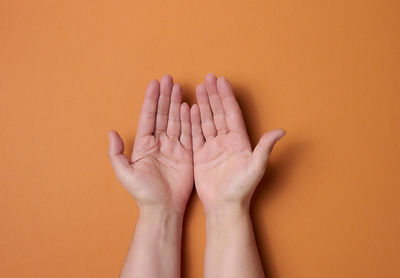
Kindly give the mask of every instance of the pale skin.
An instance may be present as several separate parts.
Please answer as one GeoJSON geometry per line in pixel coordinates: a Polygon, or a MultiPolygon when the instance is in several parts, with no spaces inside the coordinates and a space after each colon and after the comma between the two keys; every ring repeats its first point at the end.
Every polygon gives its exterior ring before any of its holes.
{"type": "Polygon", "coordinates": [[[151,81],[147,89],[141,111],[132,155],[130,160],[123,154],[124,146],[122,139],[114,130],[109,133],[109,156],[118,180],[136,200],[140,211],[133,238],[120,277],[144,277],[148,278],[159,277],[180,277],[181,232],[185,207],[193,186],[193,177],[192,144],[190,118],[190,108],[186,103],[182,103],[182,93],[179,84],[174,84],[171,76],[164,76],[160,82],[156,80],[151,81]]]}
{"type": "Polygon", "coordinates": [[[180,261],[183,214],[194,183],[206,215],[207,239],[205,261],[205,277],[265,277],[255,241],[249,213],[249,205],[253,192],[264,174],[269,156],[275,143],[286,134],[282,129],[271,130],[263,135],[253,151],[250,143],[241,111],[227,78],[207,74],[204,83],[197,86],[196,91],[197,103],[190,108],[186,103],[181,103],[182,93],[179,85],[173,83],[172,76],[164,76],[160,82],[153,80],[148,87],[140,115],[133,153],[130,160],[123,154],[124,146],[122,139],[114,130],[109,133],[109,156],[119,181],[136,200],[140,211],[133,238],[120,277],[180,277],[180,261]]]}

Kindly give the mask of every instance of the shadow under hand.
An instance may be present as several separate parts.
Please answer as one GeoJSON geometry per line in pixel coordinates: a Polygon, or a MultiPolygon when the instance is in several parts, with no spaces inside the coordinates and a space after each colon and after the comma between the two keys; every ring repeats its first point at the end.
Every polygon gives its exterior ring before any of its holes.
{"type": "MultiPolygon", "coordinates": [[[[266,277],[276,277],[277,273],[271,258],[272,256],[269,252],[269,239],[266,231],[264,231],[262,223],[265,222],[265,215],[263,215],[263,209],[270,200],[277,197],[287,186],[282,186],[285,182],[298,163],[301,157],[310,147],[309,142],[305,141],[293,141],[290,134],[284,137],[285,144],[277,144],[276,148],[279,148],[279,156],[275,157],[274,152],[272,152],[273,162],[269,162],[264,176],[253,195],[250,210],[256,241],[263,265],[264,270],[266,277]]],[[[257,120],[259,115],[257,108],[251,96],[245,88],[240,86],[233,86],[233,89],[240,105],[252,146],[256,145],[259,139],[256,135],[258,128],[256,125],[259,121],[257,120]],[[246,118],[252,120],[246,122],[246,118]]]]}
{"type": "Polygon", "coordinates": [[[265,220],[265,216],[263,213],[263,209],[269,201],[277,197],[288,186],[285,181],[290,174],[299,162],[302,155],[308,148],[309,145],[305,142],[292,142],[286,144],[284,149],[280,151],[279,157],[275,158],[272,164],[270,161],[265,174],[254,192],[251,204],[250,212],[253,223],[254,232],[259,252],[262,259],[264,271],[267,277],[276,277],[277,275],[275,267],[269,251],[270,241],[268,237],[268,232],[263,230],[265,226],[261,225],[265,220]]]}

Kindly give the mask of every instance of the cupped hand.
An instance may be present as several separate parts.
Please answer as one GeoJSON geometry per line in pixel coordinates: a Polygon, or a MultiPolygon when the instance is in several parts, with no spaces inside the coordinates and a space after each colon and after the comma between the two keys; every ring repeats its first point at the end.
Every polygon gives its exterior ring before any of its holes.
{"type": "Polygon", "coordinates": [[[225,77],[216,78],[213,74],[207,74],[204,84],[197,85],[196,94],[198,105],[194,104],[191,109],[191,117],[194,159],[194,173],[196,190],[203,204],[206,213],[220,209],[224,209],[232,207],[247,208],[254,190],[264,174],[269,156],[274,145],[281,137],[285,135],[285,131],[281,129],[272,130],[264,134],[253,151],[247,134],[245,125],[240,108],[229,83],[225,77]]]}
{"type": "Polygon", "coordinates": [[[193,172],[191,126],[190,121],[190,109],[187,103],[182,103],[182,92],[179,84],[174,84],[171,76],[165,75],[160,82],[156,80],[151,81],[147,89],[141,111],[132,155],[130,160],[123,154],[124,144],[117,131],[109,131],[109,158],[119,181],[136,200],[140,208],[147,209],[166,210],[179,213],[183,213],[189,196],[193,187],[193,172]]]}

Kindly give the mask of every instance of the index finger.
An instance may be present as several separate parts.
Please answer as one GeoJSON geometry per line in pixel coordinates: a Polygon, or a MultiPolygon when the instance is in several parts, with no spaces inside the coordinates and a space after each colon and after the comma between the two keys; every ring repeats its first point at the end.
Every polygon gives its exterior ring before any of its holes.
{"type": "Polygon", "coordinates": [[[240,107],[238,103],[228,80],[224,77],[219,77],[217,81],[218,94],[219,94],[221,99],[225,114],[226,123],[230,131],[241,133],[246,133],[246,128],[240,107]]]}
{"type": "Polygon", "coordinates": [[[160,86],[158,80],[155,79],[151,81],[146,90],[145,99],[144,99],[140,114],[137,131],[137,136],[143,136],[152,135],[154,131],[155,127],[156,119],[157,105],[160,93],[160,86]]]}

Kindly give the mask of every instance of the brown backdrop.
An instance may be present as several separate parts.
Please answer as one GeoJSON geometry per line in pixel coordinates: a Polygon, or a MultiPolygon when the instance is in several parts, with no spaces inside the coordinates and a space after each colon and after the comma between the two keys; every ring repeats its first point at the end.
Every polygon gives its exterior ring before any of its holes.
{"type": "MultiPolygon", "coordinates": [[[[1,129],[0,180],[0,277],[117,277],[130,241],[138,211],[133,200],[117,182],[107,158],[107,130],[116,128],[128,143],[127,153],[131,151],[139,110],[147,82],[168,72],[183,85],[186,100],[193,104],[195,86],[210,71],[230,79],[241,104],[253,144],[268,129],[280,127],[287,129],[287,135],[274,150],[266,176],[257,191],[252,208],[255,229],[265,268],[270,277],[400,277],[398,254],[400,246],[399,110],[400,96],[400,2],[395,0],[355,1],[342,0],[332,1],[305,0],[291,1],[76,1],[4,1],[0,1],[0,113],[1,129]]],[[[204,216],[197,195],[190,200],[184,227],[183,277],[202,277],[205,236],[204,216]]]]}

